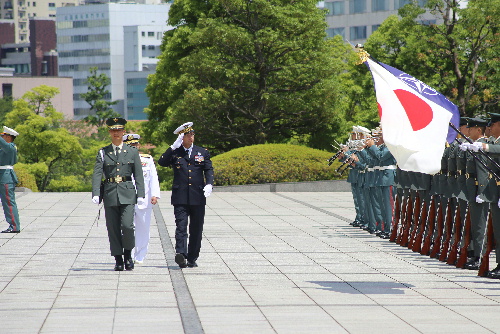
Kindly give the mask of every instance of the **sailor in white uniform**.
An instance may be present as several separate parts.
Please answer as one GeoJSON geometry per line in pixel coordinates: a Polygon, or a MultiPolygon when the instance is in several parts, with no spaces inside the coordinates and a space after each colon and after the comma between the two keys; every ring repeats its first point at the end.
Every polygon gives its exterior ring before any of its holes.
{"type": "MultiPolygon", "coordinates": [[[[142,264],[147,254],[148,250],[150,235],[150,224],[153,205],[155,205],[160,197],[160,187],[156,168],[152,156],[147,154],[140,154],[140,157],[142,165],[145,187],[145,198],[144,205],[136,205],[135,208],[134,222],[135,226],[135,245],[133,258],[135,263],[142,264]]],[[[139,143],[140,135],[136,134],[126,134],[123,138],[125,143],[134,147],[139,148],[139,143]]]]}

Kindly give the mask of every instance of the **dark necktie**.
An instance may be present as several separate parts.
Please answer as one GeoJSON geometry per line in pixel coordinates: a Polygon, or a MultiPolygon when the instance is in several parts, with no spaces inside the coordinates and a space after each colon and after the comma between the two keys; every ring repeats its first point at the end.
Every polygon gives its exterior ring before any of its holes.
{"type": "Polygon", "coordinates": [[[117,161],[119,158],[119,154],[120,148],[118,147],[116,147],[116,157],[117,161]]]}
{"type": "Polygon", "coordinates": [[[186,151],[186,154],[189,159],[189,149],[184,150],[186,151]]]}

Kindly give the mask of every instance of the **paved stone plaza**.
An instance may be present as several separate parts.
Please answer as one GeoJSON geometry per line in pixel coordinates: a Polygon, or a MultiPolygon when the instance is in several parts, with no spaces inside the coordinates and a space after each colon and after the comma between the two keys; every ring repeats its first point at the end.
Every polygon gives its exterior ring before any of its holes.
{"type": "MultiPolygon", "coordinates": [[[[349,226],[355,214],[350,192],[222,192],[216,189],[208,200],[203,243],[198,268],[179,269],[174,260],[173,239],[175,227],[169,192],[163,192],[152,223],[150,251],[146,261],[131,272],[113,272],[114,259],[110,254],[103,211],[97,223],[98,206],[92,204],[90,193],[18,193],[22,232],[18,234],[0,234],[0,333],[272,333],[500,333],[500,281],[477,277],[475,272],[455,268],[349,226]]],[[[4,218],[0,225],[2,229],[7,227],[4,218]]]]}

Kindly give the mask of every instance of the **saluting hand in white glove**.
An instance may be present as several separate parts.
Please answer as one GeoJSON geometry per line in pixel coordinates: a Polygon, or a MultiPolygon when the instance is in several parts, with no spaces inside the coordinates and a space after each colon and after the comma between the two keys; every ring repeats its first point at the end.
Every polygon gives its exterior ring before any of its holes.
{"type": "Polygon", "coordinates": [[[175,141],[171,146],[172,150],[174,150],[178,148],[182,145],[184,134],[185,133],[181,133],[175,141]]]}
{"type": "Polygon", "coordinates": [[[92,201],[94,204],[99,204],[99,196],[93,196],[92,201]]]}
{"type": "Polygon", "coordinates": [[[207,197],[211,195],[213,188],[211,184],[207,184],[203,189],[204,193],[204,196],[207,197]]]}

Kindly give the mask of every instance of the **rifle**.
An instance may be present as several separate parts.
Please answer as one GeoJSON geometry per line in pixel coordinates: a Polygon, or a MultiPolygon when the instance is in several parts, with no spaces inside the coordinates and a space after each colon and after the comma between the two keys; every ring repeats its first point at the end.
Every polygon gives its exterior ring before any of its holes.
{"type": "Polygon", "coordinates": [[[446,237],[444,241],[442,249],[440,253],[439,260],[440,261],[444,262],[447,258],[449,248],[452,234],[452,224],[453,226],[452,215],[453,211],[452,210],[452,199],[450,198],[449,200],[447,212],[445,230],[446,228],[446,237]]]}
{"type": "Polygon", "coordinates": [[[432,258],[436,258],[438,255],[440,251],[441,247],[441,240],[443,235],[444,223],[443,210],[444,212],[443,204],[441,200],[439,203],[439,208],[437,226],[438,231],[436,236],[432,244],[432,249],[429,256],[432,258]]]}
{"type": "Polygon", "coordinates": [[[450,265],[455,265],[459,248],[459,244],[460,240],[462,227],[461,220],[460,208],[460,204],[458,204],[457,207],[455,218],[455,227],[453,237],[453,242],[451,246],[450,247],[450,251],[446,263],[450,265]]]}
{"type": "Polygon", "coordinates": [[[408,201],[406,213],[405,220],[402,233],[399,244],[404,247],[408,245],[408,240],[409,232],[412,220],[413,206],[413,202],[412,200],[411,191],[408,197],[408,201]]]}
{"type": "Polygon", "coordinates": [[[389,241],[392,242],[396,241],[397,235],[397,231],[399,223],[400,217],[401,219],[401,214],[400,199],[397,193],[396,194],[395,205],[395,209],[393,217],[392,228],[390,237],[389,241]]]}
{"type": "Polygon", "coordinates": [[[412,229],[411,234],[409,237],[408,243],[407,245],[408,249],[412,249],[418,229],[420,217],[421,203],[421,199],[419,193],[417,192],[416,194],[417,196],[415,200],[414,214],[413,216],[412,229]]]}
{"type": "Polygon", "coordinates": [[[480,267],[478,272],[478,276],[482,277],[486,277],[489,270],[489,256],[492,250],[494,249],[495,245],[494,235],[493,231],[492,216],[491,212],[490,212],[488,221],[487,226],[485,242],[486,243],[485,250],[482,256],[481,261],[480,267]]]}
{"type": "Polygon", "coordinates": [[[465,225],[464,228],[462,232],[462,239],[464,240],[462,248],[460,250],[460,255],[456,263],[456,267],[459,268],[464,268],[465,265],[467,261],[468,253],[468,248],[470,244],[471,234],[471,221],[470,206],[469,208],[466,215],[465,225]]]}
{"type": "Polygon", "coordinates": [[[431,203],[429,211],[428,221],[429,221],[428,227],[427,234],[424,240],[422,248],[420,252],[420,254],[425,255],[429,255],[430,251],[431,242],[435,227],[436,212],[436,208],[435,204],[436,202],[436,198],[434,195],[431,199],[431,203]]]}
{"type": "Polygon", "coordinates": [[[415,241],[413,243],[412,251],[420,253],[422,246],[422,241],[426,225],[427,225],[428,211],[428,201],[424,201],[423,203],[424,203],[422,210],[421,218],[421,222],[419,230],[417,233],[415,241]]]}
{"type": "Polygon", "coordinates": [[[401,243],[401,239],[403,234],[407,215],[409,200],[408,198],[409,196],[409,192],[407,197],[406,195],[405,197],[403,192],[403,194],[404,198],[403,199],[403,204],[401,210],[401,214],[399,230],[397,234],[396,243],[399,244],[401,243]]]}

